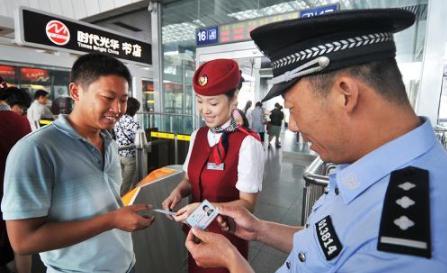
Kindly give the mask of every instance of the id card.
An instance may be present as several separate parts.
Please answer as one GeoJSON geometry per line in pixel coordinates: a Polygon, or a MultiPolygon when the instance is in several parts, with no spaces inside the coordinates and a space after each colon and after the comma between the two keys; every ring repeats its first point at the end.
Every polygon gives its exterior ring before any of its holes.
{"type": "Polygon", "coordinates": [[[217,216],[218,214],[218,209],[211,204],[211,203],[206,200],[204,200],[199,206],[196,210],[194,210],[190,216],[186,219],[186,223],[192,227],[195,227],[200,229],[205,230],[217,216]]]}
{"type": "Polygon", "coordinates": [[[176,216],[176,212],[168,211],[170,210],[157,209],[153,209],[153,211],[159,213],[171,216],[176,216]]]}

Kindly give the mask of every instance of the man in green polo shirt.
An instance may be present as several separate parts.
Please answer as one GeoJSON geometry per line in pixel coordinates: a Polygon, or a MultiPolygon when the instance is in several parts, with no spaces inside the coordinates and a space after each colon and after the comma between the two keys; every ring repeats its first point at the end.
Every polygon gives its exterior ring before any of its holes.
{"type": "Polygon", "coordinates": [[[106,129],[112,129],[116,121],[125,113],[131,76],[126,66],[115,58],[99,54],[89,54],[80,57],[74,64],[71,73],[70,94],[75,103],[72,113],[67,116],[62,116],[49,126],[45,126],[24,138],[15,145],[8,156],[6,167],[4,196],[1,207],[13,249],[19,254],[39,253],[49,272],[132,272],[135,260],[130,232],[149,227],[154,219],[141,216],[139,212],[149,210],[149,206],[143,204],[124,207],[120,199],[121,174],[116,144],[106,129]]]}

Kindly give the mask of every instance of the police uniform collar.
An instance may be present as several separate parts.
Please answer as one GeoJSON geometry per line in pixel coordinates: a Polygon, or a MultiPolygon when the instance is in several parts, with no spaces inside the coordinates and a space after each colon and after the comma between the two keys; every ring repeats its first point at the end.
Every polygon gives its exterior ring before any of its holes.
{"type": "Polygon", "coordinates": [[[364,191],[378,181],[389,174],[394,170],[405,167],[411,161],[425,153],[435,144],[437,140],[429,120],[426,118],[420,118],[423,122],[420,126],[405,134],[385,144],[371,152],[352,164],[338,166],[335,172],[336,184],[345,203],[351,202],[364,191]]]}
{"type": "Polygon", "coordinates": [[[314,74],[327,72],[383,59],[394,58],[396,51],[392,33],[402,30],[413,24],[415,17],[413,13],[400,9],[371,9],[367,10],[347,10],[309,18],[303,18],[279,22],[259,27],[252,31],[250,35],[263,54],[270,58],[274,75],[272,88],[262,101],[264,101],[282,94],[286,91],[302,77],[314,74]]]}

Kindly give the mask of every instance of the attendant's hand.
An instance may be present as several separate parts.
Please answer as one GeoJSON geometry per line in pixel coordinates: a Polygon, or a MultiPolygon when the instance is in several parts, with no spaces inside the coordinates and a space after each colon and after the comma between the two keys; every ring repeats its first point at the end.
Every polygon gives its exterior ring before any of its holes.
{"type": "Polygon", "coordinates": [[[182,197],[180,193],[176,190],[175,190],[171,192],[171,193],[162,203],[163,210],[164,209],[172,211],[175,207],[182,199],[182,197]]]}
{"type": "Polygon", "coordinates": [[[145,216],[138,213],[152,210],[152,206],[147,204],[135,204],[137,205],[126,206],[111,212],[112,218],[112,224],[113,228],[116,228],[121,230],[130,232],[146,228],[150,226],[154,222],[154,217],[145,216]]]}
{"type": "Polygon", "coordinates": [[[200,229],[193,228],[189,232],[185,242],[185,246],[191,254],[198,266],[207,268],[214,267],[223,267],[229,269],[230,267],[230,262],[236,262],[237,259],[243,259],[236,248],[231,243],[227,238],[220,234],[200,230],[200,229]]]}
{"type": "Polygon", "coordinates": [[[176,216],[174,216],[174,220],[178,222],[182,222],[185,221],[200,204],[201,203],[196,202],[187,205],[179,210],[177,212],[176,216]]]}
{"type": "Polygon", "coordinates": [[[260,220],[251,213],[244,207],[241,206],[223,205],[218,206],[220,216],[217,217],[217,220],[222,230],[228,232],[233,233],[240,238],[247,240],[257,240],[257,227],[259,227],[260,220]]]}

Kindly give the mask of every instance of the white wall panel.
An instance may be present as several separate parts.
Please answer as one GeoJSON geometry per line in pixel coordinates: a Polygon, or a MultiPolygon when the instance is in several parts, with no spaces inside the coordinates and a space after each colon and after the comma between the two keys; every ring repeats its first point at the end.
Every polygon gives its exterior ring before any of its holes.
{"type": "Polygon", "coordinates": [[[108,11],[134,3],[142,1],[143,0],[0,0],[0,15],[10,17],[14,17],[14,10],[19,6],[23,6],[33,8],[39,10],[56,14],[75,19],[80,19],[108,11]]]}
{"type": "Polygon", "coordinates": [[[85,2],[82,0],[77,0],[75,1],[71,1],[72,6],[74,14],[74,18],[77,19],[87,17],[87,13],[85,5],[85,2]]]}
{"type": "Polygon", "coordinates": [[[76,18],[75,15],[73,7],[73,1],[61,0],[57,0],[59,1],[59,5],[61,9],[62,12],[60,13],[64,16],[70,18],[76,18]]]}
{"type": "Polygon", "coordinates": [[[87,16],[91,16],[99,13],[100,12],[99,7],[98,1],[96,0],[83,0],[85,4],[87,15],[87,16]]]}
{"type": "Polygon", "coordinates": [[[99,3],[100,8],[100,12],[103,12],[111,10],[115,8],[115,1],[113,0],[100,0],[99,3]]]}
{"type": "Polygon", "coordinates": [[[39,5],[37,9],[39,10],[46,11],[51,11],[50,3],[49,0],[38,0],[39,5]]]}
{"type": "Polygon", "coordinates": [[[29,0],[29,7],[37,9],[39,8],[39,0],[29,0]]]}
{"type": "Polygon", "coordinates": [[[116,8],[117,7],[119,7],[124,6],[130,4],[134,2],[139,2],[140,0],[135,1],[131,0],[114,0],[116,8]]]}
{"type": "Polygon", "coordinates": [[[59,0],[49,0],[50,8],[49,12],[51,13],[60,15],[64,15],[63,11],[62,10],[61,6],[59,2],[59,0]]]}

